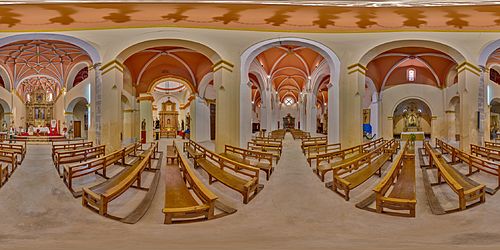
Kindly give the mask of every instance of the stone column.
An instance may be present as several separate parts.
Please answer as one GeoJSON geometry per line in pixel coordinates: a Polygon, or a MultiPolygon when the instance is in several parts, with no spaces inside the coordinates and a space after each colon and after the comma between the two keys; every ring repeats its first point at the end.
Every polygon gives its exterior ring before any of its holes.
{"type": "Polygon", "coordinates": [[[101,67],[102,73],[102,84],[96,84],[96,98],[91,99],[96,102],[97,107],[100,102],[100,109],[96,107],[96,125],[99,123],[100,130],[96,128],[98,139],[100,135],[100,144],[105,144],[107,152],[111,152],[120,149],[122,146],[122,142],[120,136],[122,132],[123,120],[122,122],[121,104],[121,98],[123,86],[123,70],[124,66],[120,63],[114,60],[111,64],[108,64],[101,67]],[[102,97],[98,97],[100,92],[102,97]]]}
{"type": "Polygon", "coordinates": [[[198,96],[196,96],[192,101],[190,107],[190,111],[191,121],[190,125],[191,133],[191,139],[197,142],[208,141],[210,140],[210,113],[209,104],[205,100],[198,96]]]}
{"type": "Polygon", "coordinates": [[[372,132],[374,135],[375,133],[377,138],[382,136],[380,121],[380,114],[382,111],[381,106],[382,102],[379,100],[379,96],[377,92],[374,92],[372,96],[372,102],[370,106],[370,123],[372,126],[372,132]]]}
{"type": "Polygon", "coordinates": [[[361,144],[363,141],[362,126],[362,100],[364,93],[365,76],[366,68],[360,64],[356,64],[348,67],[344,72],[345,80],[344,82],[340,84],[340,111],[341,119],[340,117],[341,127],[341,143],[343,148],[347,148],[353,146],[361,144]]]}
{"type": "Polygon", "coordinates": [[[214,86],[217,94],[216,103],[216,130],[215,151],[218,153],[223,152],[225,145],[240,145],[241,141],[245,140],[243,137],[240,141],[240,129],[247,136],[251,133],[251,124],[245,124],[240,128],[240,106],[239,104],[245,103],[248,107],[245,112],[251,112],[250,104],[251,105],[250,95],[244,95],[246,96],[244,100],[240,100],[240,85],[236,77],[239,73],[234,65],[222,60],[222,61],[215,63],[213,67],[214,75],[214,86]]]}
{"type": "Polygon", "coordinates": [[[102,83],[101,68],[100,70],[101,64],[100,63],[89,66],[88,77],[90,81],[90,93],[89,104],[90,102],[89,111],[90,122],[88,125],[88,140],[92,141],[96,144],[100,144],[101,137],[100,136],[100,126],[102,99],[101,87],[102,83]]]}
{"type": "Polygon", "coordinates": [[[448,141],[455,141],[456,128],[455,119],[455,110],[447,110],[446,112],[445,110],[445,115],[447,131],[447,135],[448,141]]]}
{"type": "Polygon", "coordinates": [[[127,144],[134,142],[133,126],[134,120],[134,110],[132,109],[125,109],[127,110],[123,110],[123,130],[122,134],[124,143],[127,144]]]}
{"type": "MultiPolygon", "coordinates": [[[[153,141],[153,109],[152,104],[154,100],[153,96],[149,93],[143,93],[139,96],[138,100],[140,104],[140,121],[141,127],[142,125],[142,121],[145,121],[146,140],[146,144],[153,141]]],[[[141,133],[142,131],[142,127],[141,128],[140,126],[141,133]]]]}
{"type": "MultiPolygon", "coordinates": [[[[64,112],[65,124],[65,125],[68,130],[67,132],[69,132],[70,126],[72,123],[74,119],[73,112],[64,112]]],[[[64,126],[62,123],[61,126],[60,131],[62,135],[64,127],[64,126]]],[[[74,137],[74,128],[73,126],[73,130],[70,135],[72,137],[74,137]]],[[[83,136],[84,132],[83,129],[81,132],[83,136]]]]}
{"type": "Polygon", "coordinates": [[[465,62],[457,66],[460,98],[460,134],[461,138],[460,145],[460,149],[468,152],[470,149],[470,144],[481,144],[483,138],[482,129],[480,132],[480,124],[484,122],[484,106],[480,104],[483,97],[479,97],[480,93],[483,88],[480,88],[480,74],[481,70],[477,67],[467,62],[465,62]],[[479,116],[479,125],[478,122],[478,114],[479,116]]]}
{"type": "Polygon", "coordinates": [[[316,131],[315,127],[314,126],[316,118],[315,116],[316,114],[315,110],[316,108],[316,98],[313,94],[313,93],[308,91],[305,95],[306,100],[305,111],[305,119],[306,123],[304,129],[306,131],[311,133],[315,133],[316,131]]]}

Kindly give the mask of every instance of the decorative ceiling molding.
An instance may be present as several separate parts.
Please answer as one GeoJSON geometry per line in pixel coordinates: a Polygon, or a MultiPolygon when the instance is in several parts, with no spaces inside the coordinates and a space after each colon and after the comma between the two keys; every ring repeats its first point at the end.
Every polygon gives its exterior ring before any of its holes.
{"type": "Polygon", "coordinates": [[[497,2],[485,0],[477,2],[456,0],[452,2],[444,1],[424,1],[414,0],[402,1],[346,1],[234,1],[149,1],[145,2],[129,1],[94,1],[49,0],[45,1],[2,1],[3,6],[7,6],[2,14],[0,25],[0,32],[26,32],[135,28],[170,27],[198,28],[284,32],[327,33],[405,31],[443,31],[498,32],[500,28],[498,20],[500,7],[497,2]],[[341,15],[325,15],[325,13],[341,13],[341,15]]]}

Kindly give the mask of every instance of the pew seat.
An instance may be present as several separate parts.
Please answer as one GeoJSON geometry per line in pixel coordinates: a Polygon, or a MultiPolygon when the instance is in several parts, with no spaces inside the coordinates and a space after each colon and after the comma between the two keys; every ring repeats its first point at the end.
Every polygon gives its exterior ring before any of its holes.
{"type": "Polygon", "coordinates": [[[342,176],[338,173],[344,169],[342,168],[347,167],[347,171],[351,171],[350,166],[348,165],[342,165],[338,166],[333,169],[333,179],[332,190],[344,197],[347,202],[350,198],[349,196],[350,190],[355,188],[362,184],[366,181],[372,176],[377,173],[380,178],[381,176],[381,170],[382,168],[388,160],[392,160],[393,155],[396,153],[398,147],[396,142],[392,140],[381,146],[381,148],[373,151],[368,154],[364,157],[359,158],[359,163],[354,163],[355,166],[358,167],[366,162],[366,166],[360,169],[353,173],[346,176],[342,176]],[[375,157],[377,158],[371,162],[371,158],[375,157]],[[339,192],[339,189],[345,192],[343,193],[339,192]]]}
{"type": "Polygon", "coordinates": [[[485,185],[481,184],[474,184],[469,181],[465,179],[466,178],[450,165],[446,161],[441,154],[436,156],[435,150],[431,148],[430,144],[427,142],[423,145],[430,156],[430,166],[436,166],[438,171],[437,176],[437,181],[436,185],[442,184],[443,179],[449,186],[458,196],[459,200],[459,205],[457,210],[464,210],[468,207],[467,202],[474,202],[472,205],[483,203],[485,202],[485,185]]]}
{"type": "Polygon", "coordinates": [[[116,219],[118,219],[108,213],[108,207],[109,203],[121,195],[136,183],[135,187],[147,191],[148,189],[141,186],[141,178],[142,173],[151,163],[153,152],[153,148],[150,148],[144,152],[144,157],[139,161],[138,161],[131,166],[126,168],[113,177],[102,183],[92,187],[83,187],[82,205],[100,214],[100,215],[116,219]]]}
{"type": "Polygon", "coordinates": [[[373,189],[376,196],[376,209],[377,213],[385,213],[391,215],[407,217],[415,217],[416,213],[416,189],[415,166],[415,154],[414,145],[410,145],[410,143],[406,143],[402,155],[401,153],[393,163],[391,168],[380,183],[373,189]],[[391,211],[384,211],[385,208],[391,211]],[[401,211],[409,211],[407,212],[399,212],[401,211]]]}
{"type": "Polygon", "coordinates": [[[164,207],[162,211],[165,215],[164,222],[166,224],[190,222],[201,220],[206,220],[214,218],[215,202],[218,198],[217,196],[207,189],[191,170],[187,161],[180,153],[177,157],[178,166],[174,165],[167,166],[166,170],[167,174],[165,193],[165,200],[164,207]]]}
{"type": "Polygon", "coordinates": [[[9,177],[9,173],[8,168],[4,166],[1,163],[0,166],[0,187],[1,187],[8,181],[9,177]]]}

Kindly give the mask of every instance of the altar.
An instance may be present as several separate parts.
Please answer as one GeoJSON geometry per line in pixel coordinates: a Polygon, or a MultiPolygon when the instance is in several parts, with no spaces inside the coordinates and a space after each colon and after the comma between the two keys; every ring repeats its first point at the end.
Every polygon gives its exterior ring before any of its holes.
{"type": "Polygon", "coordinates": [[[416,131],[412,132],[402,132],[401,135],[401,140],[411,140],[409,139],[413,136],[411,135],[415,135],[415,140],[418,141],[423,141],[425,139],[425,135],[424,132],[420,131],[416,131]]]}

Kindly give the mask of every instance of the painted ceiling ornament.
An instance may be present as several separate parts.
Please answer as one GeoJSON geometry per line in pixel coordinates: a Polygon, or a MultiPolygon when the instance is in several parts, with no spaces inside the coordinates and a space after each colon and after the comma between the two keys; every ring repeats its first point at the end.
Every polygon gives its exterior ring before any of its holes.
{"type": "Polygon", "coordinates": [[[35,93],[45,93],[48,102],[53,101],[53,98],[60,93],[60,86],[58,82],[51,78],[44,76],[35,76],[33,77],[27,78],[21,82],[18,86],[18,91],[19,95],[23,98],[25,102],[31,101],[31,97],[35,96],[35,93]]]}
{"type": "Polygon", "coordinates": [[[78,63],[85,61],[90,62],[89,56],[79,47],[75,45],[61,41],[43,40],[30,40],[26,41],[20,41],[8,44],[0,48],[0,60],[7,68],[16,86],[24,79],[31,76],[39,76],[44,75],[54,79],[62,85],[72,68],[78,63]]]}

